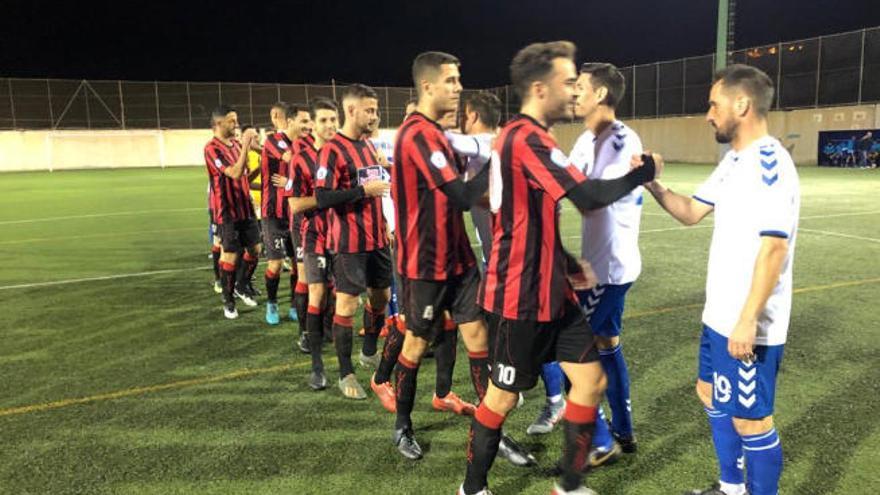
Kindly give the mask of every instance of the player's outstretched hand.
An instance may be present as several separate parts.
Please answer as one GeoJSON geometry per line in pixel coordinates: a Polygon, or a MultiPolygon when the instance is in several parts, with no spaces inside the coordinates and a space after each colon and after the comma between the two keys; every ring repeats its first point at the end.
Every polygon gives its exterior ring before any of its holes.
{"type": "Polygon", "coordinates": [[[369,197],[380,197],[384,195],[390,191],[390,183],[386,182],[382,180],[374,180],[364,184],[365,195],[369,197]]]}
{"type": "Polygon", "coordinates": [[[276,173],[272,175],[271,180],[273,185],[280,188],[285,188],[288,182],[288,178],[285,176],[276,173]]]}
{"type": "Polygon", "coordinates": [[[662,173],[665,164],[662,155],[658,153],[654,153],[649,150],[645,150],[644,154],[638,155],[633,155],[631,159],[631,170],[642,166],[648,163],[653,163],[655,171],[654,176],[654,180],[659,179],[662,173]]]}

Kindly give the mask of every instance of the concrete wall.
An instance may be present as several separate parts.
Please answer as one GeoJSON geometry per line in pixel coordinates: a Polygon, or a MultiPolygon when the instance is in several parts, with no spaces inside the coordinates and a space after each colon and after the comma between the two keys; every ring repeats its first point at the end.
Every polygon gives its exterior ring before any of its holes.
{"type": "MultiPolygon", "coordinates": [[[[62,131],[0,131],[0,171],[48,170],[94,168],[153,167],[199,165],[203,164],[203,147],[211,137],[210,129],[197,130],[150,130],[62,131]]],[[[816,165],[818,131],[880,128],[880,105],[852,106],[770,112],[770,132],[791,149],[797,165],[816,165]]],[[[711,129],[702,116],[648,119],[631,119],[626,122],[639,133],[646,148],[660,152],[669,162],[712,163],[718,160],[718,149],[711,129]]],[[[553,131],[563,150],[569,151],[583,130],[582,124],[557,125],[553,131]]]]}
{"type": "Polygon", "coordinates": [[[211,130],[200,130],[128,131],[118,130],[96,131],[8,131],[0,132],[0,171],[55,170],[93,168],[110,168],[182,166],[203,164],[203,147],[211,138],[211,130]]]}
{"type": "MultiPolygon", "coordinates": [[[[790,148],[795,162],[799,165],[817,165],[818,131],[863,129],[880,128],[880,104],[771,112],[769,117],[770,133],[780,139],[785,147],[790,148]]],[[[630,119],[625,122],[638,132],[646,148],[662,153],[668,161],[692,163],[712,163],[718,161],[718,147],[714,139],[714,133],[703,116],[645,119],[630,119]]],[[[579,123],[554,127],[554,133],[563,149],[569,151],[583,128],[579,123]]]]}

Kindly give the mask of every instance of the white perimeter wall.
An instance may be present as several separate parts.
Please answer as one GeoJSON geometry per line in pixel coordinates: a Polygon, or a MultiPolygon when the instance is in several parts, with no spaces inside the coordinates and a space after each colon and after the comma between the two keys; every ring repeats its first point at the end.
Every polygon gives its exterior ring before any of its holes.
{"type": "MultiPolygon", "coordinates": [[[[210,129],[191,130],[17,131],[0,131],[0,171],[25,171],[100,168],[165,167],[203,165],[203,147],[212,138],[210,129]]],[[[770,132],[791,149],[797,165],[816,165],[818,131],[880,128],[880,105],[852,106],[770,112],[770,132]]],[[[702,116],[649,119],[631,119],[626,122],[639,133],[646,148],[661,152],[669,162],[712,163],[717,161],[719,152],[711,129],[702,116]]],[[[555,126],[554,132],[563,150],[568,152],[583,129],[581,124],[555,126]]],[[[384,130],[382,138],[389,138],[390,130],[384,130]]]]}

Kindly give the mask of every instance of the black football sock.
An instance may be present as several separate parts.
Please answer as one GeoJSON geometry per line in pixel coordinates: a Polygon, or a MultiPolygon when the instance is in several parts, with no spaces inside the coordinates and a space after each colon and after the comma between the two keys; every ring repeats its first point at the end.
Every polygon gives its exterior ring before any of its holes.
{"type": "MultiPolygon", "coordinates": [[[[323,316],[320,308],[309,305],[307,310],[307,314],[304,315],[307,335],[308,337],[312,366],[312,370],[318,372],[322,372],[324,368],[321,351],[323,340],[323,316]]],[[[300,317],[301,322],[304,317],[300,317]]]]}
{"type": "Polygon", "coordinates": [[[487,487],[488,483],[487,477],[498,451],[501,435],[501,430],[505,417],[489,409],[484,403],[478,407],[471,424],[466,451],[467,463],[466,477],[463,486],[465,494],[474,494],[487,487]]]}
{"type": "Polygon", "coordinates": [[[335,314],[333,322],[333,331],[335,347],[339,365],[340,379],[354,372],[351,356],[353,343],[352,326],[352,317],[343,317],[335,314]]]}
{"type": "Polygon", "coordinates": [[[481,403],[488,387],[489,371],[488,351],[480,351],[478,352],[468,352],[469,364],[469,369],[474,390],[481,403]]]}
{"type": "Polygon", "coordinates": [[[212,246],[212,264],[215,277],[215,280],[220,280],[220,268],[219,264],[220,262],[221,250],[220,246],[212,246]]]}
{"type": "Polygon", "coordinates": [[[390,376],[397,362],[402,349],[405,336],[405,330],[396,326],[389,331],[385,340],[383,348],[382,357],[375,373],[375,383],[380,384],[390,381],[390,376]]]}
{"type": "Polygon", "coordinates": [[[395,429],[399,429],[411,427],[411,414],[415,399],[416,388],[419,365],[408,360],[403,355],[399,356],[397,365],[395,369],[396,383],[396,415],[395,429]]]}
{"type": "Polygon", "coordinates": [[[225,303],[234,305],[234,296],[235,284],[236,266],[233,264],[221,261],[220,263],[220,278],[222,289],[223,299],[225,303]]]}
{"type": "Polygon", "coordinates": [[[280,273],[276,272],[272,272],[271,270],[267,269],[265,273],[265,283],[267,291],[267,296],[268,302],[273,303],[277,303],[277,296],[278,290],[280,283],[280,273]]]}
{"type": "Polygon", "coordinates": [[[595,426],[597,411],[596,406],[585,406],[577,404],[569,400],[566,404],[563,426],[564,436],[564,443],[562,459],[560,465],[562,472],[559,485],[566,491],[572,491],[580,487],[583,480],[583,474],[587,461],[592,442],[592,436],[595,426]]]}
{"type": "Polygon", "coordinates": [[[362,348],[363,355],[372,356],[377,352],[377,341],[385,322],[385,315],[384,311],[375,311],[370,307],[365,307],[363,320],[365,332],[362,348]]]}
{"type": "Polygon", "coordinates": [[[458,339],[457,328],[453,321],[446,319],[442,339],[435,346],[436,377],[435,384],[435,393],[439,398],[443,398],[447,396],[451,389],[454,369],[456,358],[456,354],[458,339]]]}

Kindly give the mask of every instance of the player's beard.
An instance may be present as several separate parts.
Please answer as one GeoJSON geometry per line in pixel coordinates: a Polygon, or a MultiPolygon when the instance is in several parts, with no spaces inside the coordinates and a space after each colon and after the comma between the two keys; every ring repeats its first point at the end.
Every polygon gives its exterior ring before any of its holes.
{"type": "Polygon", "coordinates": [[[731,142],[734,138],[738,129],[738,123],[734,122],[731,122],[730,125],[724,127],[718,126],[715,127],[715,138],[717,143],[722,144],[727,144],[731,142]]]}

